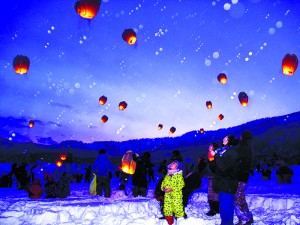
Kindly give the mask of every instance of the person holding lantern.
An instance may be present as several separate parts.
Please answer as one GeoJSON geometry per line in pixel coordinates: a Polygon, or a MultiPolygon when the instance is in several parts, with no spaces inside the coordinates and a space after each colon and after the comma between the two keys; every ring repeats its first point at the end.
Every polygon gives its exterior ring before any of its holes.
{"type": "Polygon", "coordinates": [[[214,162],[214,158],[215,152],[219,147],[219,145],[217,143],[213,142],[209,145],[208,151],[207,164],[205,170],[205,174],[208,180],[208,192],[207,194],[209,206],[210,210],[205,214],[208,216],[213,216],[219,213],[219,202],[218,193],[214,192],[212,186],[212,184],[214,176],[214,171],[210,168],[213,167],[214,162]]]}
{"type": "Polygon", "coordinates": [[[214,167],[215,173],[213,180],[213,191],[218,193],[219,202],[219,206],[221,221],[221,225],[232,225],[234,217],[234,206],[235,194],[237,190],[238,186],[237,171],[238,173],[238,154],[236,150],[237,140],[233,135],[226,135],[223,139],[223,147],[216,150],[214,157],[215,163],[214,167]]]}
{"type": "Polygon", "coordinates": [[[184,218],[184,214],[183,195],[182,190],[185,185],[184,178],[182,172],[182,166],[180,162],[175,160],[168,165],[168,172],[164,178],[161,185],[161,190],[164,191],[164,201],[163,210],[164,216],[167,221],[169,225],[173,225],[173,213],[177,219],[177,221],[185,219],[184,218]]]}
{"type": "Polygon", "coordinates": [[[96,191],[97,195],[102,196],[102,191],[104,191],[104,197],[106,198],[110,198],[111,194],[111,185],[110,187],[111,180],[111,176],[112,172],[114,169],[114,167],[106,154],[106,150],[102,148],[99,152],[99,154],[92,167],[92,171],[96,176],[96,180],[97,184],[96,191]]]}

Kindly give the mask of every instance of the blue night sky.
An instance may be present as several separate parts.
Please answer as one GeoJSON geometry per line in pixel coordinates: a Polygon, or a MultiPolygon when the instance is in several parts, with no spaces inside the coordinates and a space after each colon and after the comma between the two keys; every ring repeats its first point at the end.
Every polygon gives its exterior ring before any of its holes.
{"type": "Polygon", "coordinates": [[[203,128],[207,131],[235,126],[257,119],[289,114],[300,110],[300,69],[298,68],[293,76],[287,76],[282,73],[281,65],[283,57],[288,53],[300,56],[300,0],[154,0],[103,0],[97,16],[91,20],[80,17],[73,8],[77,0],[6,0],[1,3],[0,28],[0,112],[1,136],[14,141],[20,139],[43,143],[51,141],[76,140],[88,143],[95,141],[123,141],[131,139],[166,137],[174,137],[203,128]],[[16,55],[26,55],[30,60],[30,67],[27,74],[21,75],[14,73],[13,60],[16,55]],[[123,30],[131,28],[137,33],[137,44],[128,45],[122,38],[123,30]],[[246,92],[249,97],[249,105],[244,107],[239,103],[238,95],[241,91],[246,92]],[[218,82],[217,77],[220,73],[226,73],[228,80],[225,85],[218,82]],[[123,111],[118,110],[118,103],[125,100],[129,106],[123,111]],[[108,99],[106,105],[99,105],[98,100],[104,94],[108,99]],[[206,101],[212,101],[214,107],[209,110],[205,106],[206,101]],[[107,115],[109,119],[105,124],[100,122],[102,115],[107,115]],[[168,134],[171,126],[177,127],[175,134],[168,134]],[[28,127],[29,120],[34,120],[36,125],[32,128],[28,127]],[[224,114],[224,120],[218,120],[218,114],[224,114]],[[163,124],[163,130],[157,130],[158,124],[163,124]]]}

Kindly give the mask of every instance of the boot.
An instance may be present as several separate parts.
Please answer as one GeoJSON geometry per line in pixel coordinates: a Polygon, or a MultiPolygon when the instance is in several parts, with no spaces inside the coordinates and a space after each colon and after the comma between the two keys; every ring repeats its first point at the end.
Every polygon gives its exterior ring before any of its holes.
{"type": "Polygon", "coordinates": [[[216,205],[214,201],[210,200],[208,201],[210,209],[206,214],[208,216],[213,216],[217,214],[216,210],[215,212],[216,206],[216,205]]]}
{"type": "Polygon", "coordinates": [[[213,201],[213,207],[216,213],[219,214],[219,201],[213,201]]]}
{"type": "Polygon", "coordinates": [[[166,221],[167,219],[168,225],[172,225],[173,223],[173,216],[165,216],[166,221]]]}

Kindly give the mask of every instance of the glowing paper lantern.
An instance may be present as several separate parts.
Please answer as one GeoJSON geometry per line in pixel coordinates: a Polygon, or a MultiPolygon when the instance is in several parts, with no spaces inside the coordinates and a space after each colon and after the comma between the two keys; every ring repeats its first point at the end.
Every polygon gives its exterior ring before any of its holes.
{"type": "Polygon", "coordinates": [[[206,103],[206,107],[209,109],[213,108],[212,107],[212,102],[211,101],[207,101],[206,103]]]}
{"type": "Polygon", "coordinates": [[[108,117],[105,115],[103,115],[100,121],[103,123],[106,123],[108,121],[108,117]]]}
{"type": "Polygon", "coordinates": [[[59,154],[60,159],[64,161],[65,159],[66,161],[67,156],[68,155],[64,153],[60,153],[60,156],[59,154]]]}
{"type": "Polygon", "coordinates": [[[103,95],[103,97],[102,95],[99,99],[99,104],[104,105],[107,101],[107,97],[103,95]]]}
{"type": "Polygon", "coordinates": [[[28,57],[27,56],[19,55],[18,55],[14,58],[13,63],[14,71],[18,74],[26,74],[28,71],[30,65],[30,61],[28,57]]]}
{"type": "Polygon", "coordinates": [[[218,118],[219,120],[223,120],[224,117],[223,114],[219,114],[218,118]]]}
{"type": "Polygon", "coordinates": [[[80,0],[76,2],[74,7],[76,12],[83,18],[88,19],[93,19],[97,14],[100,8],[101,2],[101,0],[80,0]]]}
{"type": "Polygon", "coordinates": [[[124,173],[132,175],[133,174],[134,174],[136,167],[136,163],[133,159],[132,155],[132,151],[130,150],[128,151],[123,155],[121,165],[121,169],[124,173]]]}
{"type": "Polygon", "coordinates": [[[123,101],[119,103],[119,110],[123,111],[123,110],[127,108],[127,103],[124,101],[123,101]]]}
{"type": "Polygon", "coordinates": [[[200,130],[200,133],[204,133],[204,129],[202,127],[200,130]]]}
{"type": "Polygon", "coordinates": [[[124,41],[131,45],[136,43],[137,39],[136,36],[136,32],[132,29],[125,29],[122,34],[122,37],[124,41]]]}
{"type": "Polygon", "coordinates": [[[238,96],[238,98],[242,106],[247,106],[248,104],[248,95],[244,92],[240,92],[238,96]]]}
{"type": "Polygon", "coordinates": [[[32,128],[34,127],[34,121],[32,120],[30,120],[28,124],[29,127],[32,128]]]}
{"type": "Polygon", "coordinates": [[[158,130],[162,130],[163,126],[164,125],[160,124],[158,126],[158,130]]]}
{"type": "Polygon", "coordinates": [[[296,55],[294,54],[286,54],[283,59],[282,62],[282,70],[283,74],[291,76],[292,75],[293,75],[297,68],[298,64],[298,59],[296,55]]]}
{"type": "Polygon", "coordinates": [[[56,164],[57,167],[61,167],[63,163],[62,162],[61,160],[57,160],[55,164],[56,164]]]}
{"type": "Polygon", "coordinates": [[[175,127],[171,127],[169,133],[172,134],[176,131],[176,128],[175,127]]]}
{"type": "Polygon", "coordinates": [[[222,73],[220,73],[217,77],[218,80],[221,84],[225,84],[227,82],[227,78],[226,74],[222,73]]]}

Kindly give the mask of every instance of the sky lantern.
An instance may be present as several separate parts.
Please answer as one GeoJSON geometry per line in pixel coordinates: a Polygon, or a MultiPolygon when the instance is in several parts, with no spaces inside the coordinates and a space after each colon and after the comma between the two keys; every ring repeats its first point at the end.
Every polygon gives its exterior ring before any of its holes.
{"type": "Polygon", "coordinates": [[[248,104],[248,95],[244,92],[240,92],[238,96],[238,98],[242,106],[247,106],[248,104]]]}
{"type": "Polygon", "coordinates": [[[28,57],[27,56],[19,55],[18,55],[14,58],[13,63],[14,71],[18,74],[26,74],[28,71],[30,65],[30,61],[28,57]]]}
{"type": "Polygon", "coordinates": [[[99,99],[99,104],[104,105],[107,101],[107,97],[103,95],[103,97],[102,95],[99,99]]]}
{"type": "Polygon", "coordinates": [[[292,75],[293,75],[297,68],[298,64],[298,59],[296,55],[294,54],[289,54],[289,53],[285,55],[282,61],[282,70],[283,74],[291,76],[292,75]]]}
{"type": "Polygon", "coordinates": [[[200,133],[204,133],[204,129],[202,127],[200,130],[200,133]]]}
{"type": "Polygon", "coordinates": [[[76,2],[74,7],[76,12],[83,18],[88,19],[93,19],[97,14],[100,8],[101,2],[101,0],[80,0],[76,2]]]}
{"type": "Polygon", "coordinates": [[[106,123],[108,121],[108,117],[105,115],[103,115],[100,121],[103,123],[106,123]]]}
{"type": "Polygon", "coordinates": [[[123,111],[123,110],[127,108],[127,103],[124,101],[123,101],[119,103],[119,110],[123,111]]]}
{"type": "Polygon", "coordinates": [[[220,73],[217,77],[218,80],[221,84],[225,84],[227,82],[227,78],[226,74],[222,73],[220,73]]]}
{"type": "Polygon", "coordinates": [[[60,155],[59,156],[62,161],[66,160],[67,156],[67,154],[65,153],[60,153],[60,155]]]}
{"type": "Polygon", "coordinates": [[[132,29],[125,29],[122,34],[122,37],[124,41],[131,45],[135,44],[137,40],[136,36],[136,32],[132,29]]]}
{"type": "Polygon", "coordinates": [[[172,134],[176,131],[176,128],[175,127],[171,127],[169,133],[172,134]]]}
{"type": "Polygon", "coordinates": [[[164,125],[160,124],[158,126],[158,130],[162,130],[163,126],[164,125]]]}
{"type": "Polygon", "coordinates": [[[136,166],[136,162],[133,159],[132,155],[132,151],[130,150],[129,150],[123,155],[121,165],[121,169],[124,173],[132,175],[133,174],[134,174],[136,166]]]}
{"type": "Polygon", "coordinates": [[[55,163],[57,167],[61,167],[63,163],[62,162],[61,160],[57,160],[55,163]]]}
{"type": "Polygon", "coordinates": [[[32,120],[30,120],[28,124],[29,127],[32,128],[34,127],[34,121],[32,120]]]}
{"type": "Polygon", "coordinates": [[[224,117],[223,114],[219,114],[218,118],[219,120],[223,120],[224,117]]]}
{"type": "Polygon", "coordinates": [[[209,109],[213,108],[212,107],[212,102],[211,101],[207,101],[206,103],[206,107],[209,109]]]}

